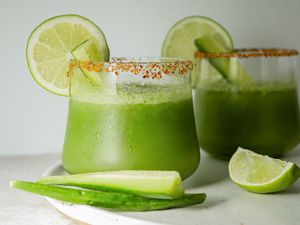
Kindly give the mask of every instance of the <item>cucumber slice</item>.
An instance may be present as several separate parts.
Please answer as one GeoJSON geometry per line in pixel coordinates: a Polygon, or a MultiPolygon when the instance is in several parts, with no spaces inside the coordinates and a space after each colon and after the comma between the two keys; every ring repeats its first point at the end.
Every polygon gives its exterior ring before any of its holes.
{"type": "MultiPolygon", "coordinates": [[[[85,61],[100,62],[105,60],[105,61],[109,60],[103,58],[103,54],[101,54],[101,52],[99,44],[93,39],[87,39],[76,47],[75,49],[71,51],[71,53],[75,60],[81,61],[85,61]]],[[[103,85],[103,81],[101,77],[101,74],[94,71],[90,71],[86,68],[80,67],[80,69],[84,76],[94,85],[98,86],[102,86],[103,85]]]]}
{"type": "Polygon", "coordinates": [[[125,211],[145,211],[165,209],[172,208],[183,207],[196,204],[199,204],[205,201],[206,194],[202,193],[196,194],[186,194],[181,197],[177,199],[160,199],[148,198],[131,194],[118,193],[110,192],[105,192],[90,190],[76,189],[36,183],[22,181],[16,180],[18,181],[13,181],[9,184],[15,188],[49,197],[52,198],[63,201],[78,204],[83,204],[125,211]]]}
{"type": "MultiPolygon", "coordinates": [[[[255,82],[237,58],[210,58],[209,61],[220,74],[229,82],[237,86],[253,84],[255,82]]],[[[226,49],[215,37],[204,35],[195,40],[195,44],[200,52],[201,51],[211,53],[222,53],[231,52],[233,49],[226,49]]]]}
{"type": "Polygon", "coordinates": [[[122,171],[114,171],[91,173],[70,175],[64,176],[53,176],[41,177],[38,181],[39,183],[52,184],[71,186],[76,186],[90,189],[112,191],[136,194],[150,197],[169,198],[177,198],[181,197],[184,193],[182,182],[179,173],[175,171],[151,171],[126,170],[122,171]]]}

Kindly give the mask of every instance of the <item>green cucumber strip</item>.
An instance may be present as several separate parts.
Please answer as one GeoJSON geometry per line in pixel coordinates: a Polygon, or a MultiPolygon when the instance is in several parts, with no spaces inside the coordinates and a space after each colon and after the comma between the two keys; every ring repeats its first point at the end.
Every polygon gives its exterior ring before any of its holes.
{"type": "Polygon", "coordinates": [[[114,171],[91,173],[60,176],[50,176],[42,177],[37,181],[40,183],[61,185],[70,186],[75,186],[90,189],[99,190],[103,190],[136,194],[149,197],[164,198],[180,198],[184,193],[184,191],[180,175],[177,171],[148,171],[126,170],[124,171],[114,171]]]}
{"type": "Polygon", "coordinates": [[[37,183],[28,182],[24,181],[17,180],[9,182],[12,187],[33,193],[45,196],[66,202],[78,204],[83,204],[119,210],[126,211],[145,211],[165,209],[172,208],[183,207],[191,205],[199,204],[205,201],[206,194],[202,193],[194,194],[186,194],[181,197],[177,199],[160,199],[148,198],[131,194],[118,193],[110,192],[104,192],[92,190],[88,190],[69,188],[37,183]]]}
{"type": "MultiPolygon", "coordinates": [[[[238,58],[231,57],[233,58],[210,58],[209,61],[211,64],[223,77],[225,79],[230,83],[238,86],[245,85],[253,84],[254,82],[253,78],[251,77],[243,66],[239,61],[238,58]]],[[[195,44],[197,47],[199,51],[201,51],[211,53],[223,53],[230,52],[233,50],[229,50],[222,46],[219,41],[215,38],[210,36],[205,35],[201,37],[200,37],[195,40],[195,44]]]]}
{"type": "MultiPolygon", "coordinates": [[[[103,57],[98,49],[96,45],[95,40],[91,39],[87,39],[81,43],[75,48],[71,51],[71,53],[75,60],[82,61],[89,61],[96,62],[107,61],[107,59],[103,59],[103,57]]],[[[84,76],[94,85],[98,86],[102,86],[103,82],[101,77],[99,73],[92,71],[90,71],[85,68],[80,67],[80,69],[84,76]]]]}

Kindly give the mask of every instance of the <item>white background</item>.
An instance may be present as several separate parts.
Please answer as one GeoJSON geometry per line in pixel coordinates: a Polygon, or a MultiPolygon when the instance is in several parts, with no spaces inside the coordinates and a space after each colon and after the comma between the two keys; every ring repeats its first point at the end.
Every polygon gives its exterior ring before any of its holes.
{"type": "Polygon", "coordinates": [[[32,1],[0,0],[0,100],[0,154],[38,154],[61,151],[67,116],[68,98],[56,96],[47,92],[38,86],[31,77],[26,65],[25,50],[27,39],[32,29],[41,22],[49,17],[61,14],[74,13],[88,17],[101,27],[106,36],[113,56],[129,55],[136,56],[159,56],[162,42],[167,31],[174,22],[186,16],[195,15],[202,15],[210,17],[218,21],[228,29],[232,36],[236,47],[283,47],[300,49],[300,0],[216,0],[105,0],[70,0],[44,1],[40,0],[32,1]]]}

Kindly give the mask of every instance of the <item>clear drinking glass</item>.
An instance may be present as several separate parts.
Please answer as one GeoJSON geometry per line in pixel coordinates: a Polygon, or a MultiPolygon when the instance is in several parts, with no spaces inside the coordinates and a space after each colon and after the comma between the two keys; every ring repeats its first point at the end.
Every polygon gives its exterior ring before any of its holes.
{"type": "Polygon", "coordinates": [[[200,52],[196,53],[196,57],[197,65],[193,83],[194,87],[193,94],[196,125],[199,143],[202,149],[214,156],[227,159],[235,152],[238,146],[250,149],[259,153],[277,157],[286,152],[294,148],[300,141],[300,126],[298,96],[297,73],[298,52],[296,50],[278,49],[242,49],[232,53],[206,53],[200,52]]]}
{"type": "Polygon", "coordinates": [[[190,74],[192,67],[192,62],[178,59],[128,58],[116,58],[111,62],[72,62],[70,66],[70,98],[68,119],[62,158],[64,168],[71,173],[78,173],[113,170],[177,170],[183,178],[190,176],[198,167],[200,155],[196,132],[193,110],[192,95],[192,90],[190,82],[190,74]]]}

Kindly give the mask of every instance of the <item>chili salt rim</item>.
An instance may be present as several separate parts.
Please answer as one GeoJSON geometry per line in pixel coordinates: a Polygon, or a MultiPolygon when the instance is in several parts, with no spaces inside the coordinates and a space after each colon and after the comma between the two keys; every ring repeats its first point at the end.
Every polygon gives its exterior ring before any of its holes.
{"type": "Polygon", "coordinates": [[[273,48],[243,48],[241,49],[237,49],[236,48],[234,52],[218,53],[211,53],[203,52],[199,51],[195,52],[195,57],[198,58],[231,58],[235,57],[242,58],[246,58],[267,57],[286,57],[295,56],[299,54],[298,50],[293,49],[273,48]]]}
{"type": "Polygon", "coordinates": [[[187,75],[192,70],[193,66],[192,61],[183,59],[175,58],[161,58],[143,57],[139,58],[127,57],[115,57],[109,62],[99,62],[85,61],[71,60],[67,74],[68,77],[75,66],[81,67],[86,69],[91,72],[112,72],[118,75],[121,73],[130,73],[134,75],[141,74],[143,78],[160,79],[165,75],[168,75],[177,73],[180,75],[187,75]]]}

